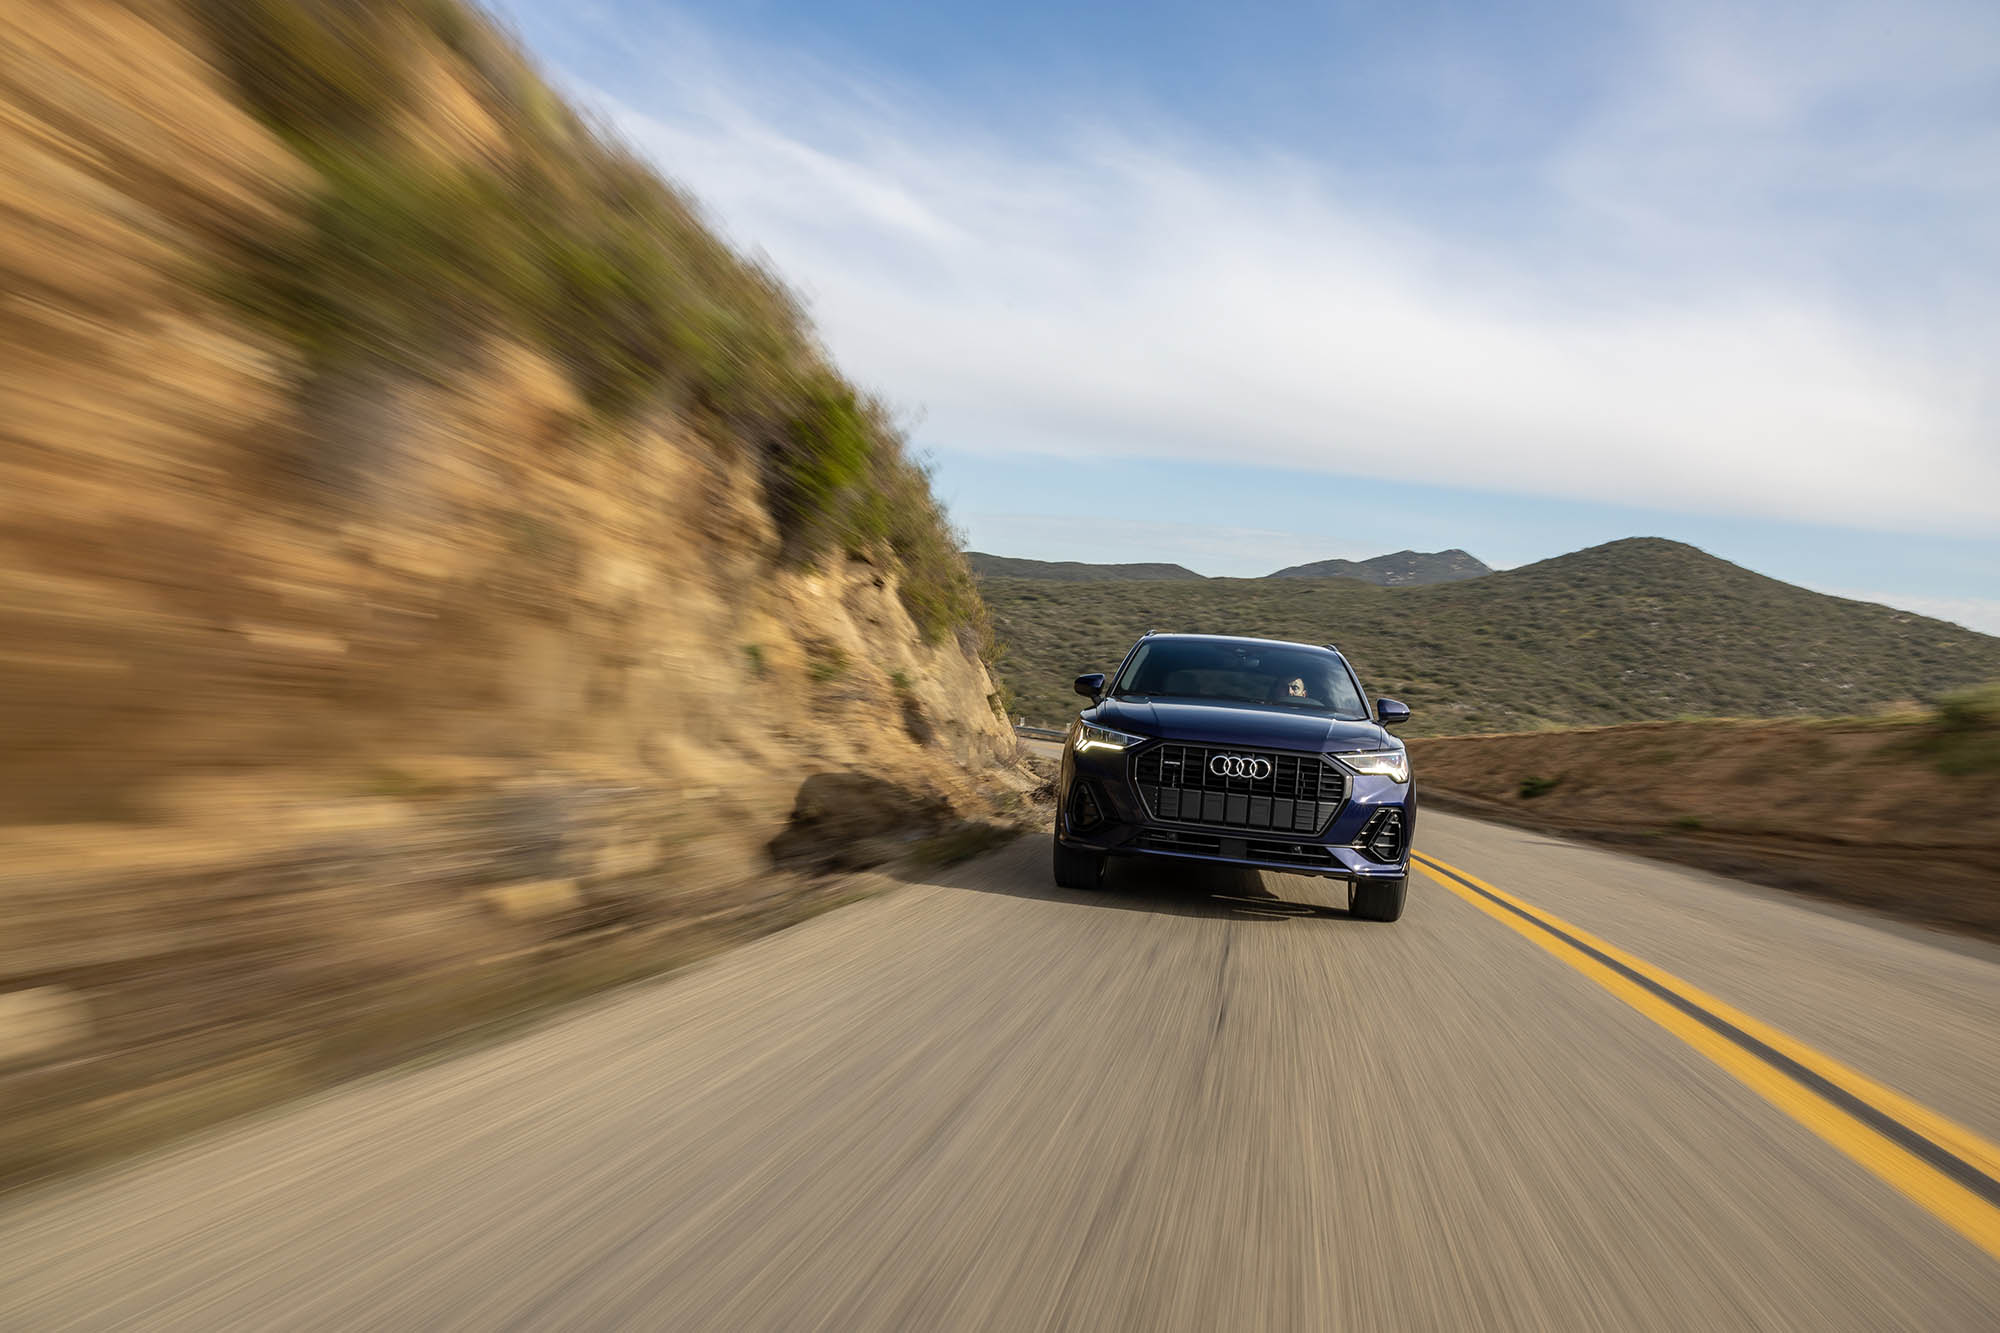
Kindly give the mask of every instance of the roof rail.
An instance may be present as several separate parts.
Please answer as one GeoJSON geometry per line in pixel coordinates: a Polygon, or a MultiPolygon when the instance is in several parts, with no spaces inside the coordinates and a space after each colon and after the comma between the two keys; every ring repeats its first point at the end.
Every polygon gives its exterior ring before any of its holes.
{"type": "Polygon", "coordinates": [[[1326,648],[1337,653],[1341,650],[1338,649],[1338,645],[1330,642],[1323,645],[1326,648]]]}

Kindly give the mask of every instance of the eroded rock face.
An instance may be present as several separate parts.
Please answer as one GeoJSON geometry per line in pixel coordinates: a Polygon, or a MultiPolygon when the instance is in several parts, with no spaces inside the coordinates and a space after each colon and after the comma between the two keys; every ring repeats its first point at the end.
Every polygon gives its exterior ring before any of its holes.
{"type": "Polygon", "coordinates": [[[770,844],[770,854],[776,863],[814,869],[846,869],[878,864],[893,857],[897,843],[939,829],[955,817],[951,802],[939,792],[902,785],[891,775],[849,770],[815,775],[800,786],[790,820],[770,844]]]}
{"type": "MultiPolygon", "coordinates": [[[[982,664],[953,645],[925,644],[897,599],[894,570],[844,558],[821,570],[784,570],[750,451],[661,417],[612,428],[591,420],[564,373],[527,347],[496,341],[448,383],[376,366],[308,379],[291,354],[217,294],[207,272],[244,235],[284,226],[305,207],[313,173],[232,97],[175,5],[31,0],[0,17],[0,92],[11,112],[0,135],[8,204],[0,216],[0,677],[0,818],[10,826],[241,823],[268,829],[288,815],[249,812],[282,794],[284,809],[427,781],[392,776],[451,767],[457,784],[569,769],[678,790],[718,786],[777,821],[812,771],[881,762],[946,788],[1011,747],[982,664]]],[[[416,61],[436,123],[403,127],[426,153],[490,158],[504,150],[456,80],[467,70],[442,48],[416,61]]]]}
{"type": "MultiPolygon", "coordinates": [[[[308,380],[295,355],[219,295],[211,278],[224,247],[301,215],[311,172],[230,95],[176,3],[26,0],[0,20],[0,602],[0,1057],[0,1080],[75,1053],[87,1032],[94,1061],[132,1056],[138,1081],[336,1020],[345,995],[702,917],[768,893],[772,842],[790,826],[804,789],[827,774],[891,774],[941,820],[980,812],[991,798],[982,771],[1015,751],[982,663],[955,642],[926,643],[901,603],[892,566],[840,556],[813,570],[784,567],[751,449],[659,414],[608,427],[546,356],[497,338],[446,380],[374,365],[308,380]],[[28,984],[62,967],[65,987],[28,984]]],[[[418,63],[439,119],[403,131],[439,160],[503,151],[455,81],[465,69],[441,48],[418,63]]],[[[59,1107],[62,1088],[37,1082],[36,1106],[59,1107]]]]}

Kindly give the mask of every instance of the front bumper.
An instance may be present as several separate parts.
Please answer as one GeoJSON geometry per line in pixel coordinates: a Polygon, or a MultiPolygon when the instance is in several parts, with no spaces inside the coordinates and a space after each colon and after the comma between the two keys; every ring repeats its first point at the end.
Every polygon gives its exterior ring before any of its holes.
{"type": "Polygon", "coordinates": [[[1144,806],[1130,777],[1132,752],[1078,755],[1066,747],[1058,784],[1057,831],[1063,844],[1112,855],[1158,857],[1345,880],[1390,879],[1406,877],[1416,814],[1415,785],[1375,776],[1355,775],[1349,779],[1346,796],[1324,829],[1315,834],[1222,827],[1206,823],[1159,820],[1144,806]],[[1401,810],[1404,829],[1400,854],[1393,862],[1379,862],[1354,845],[1377,812],[1385,808],[1401,810]],[[1072,819],[1079,806],[1096,818],[1072,819]],[[1088,801],[1077,801],[1079,786],[1089,792],[1088,801]]]}

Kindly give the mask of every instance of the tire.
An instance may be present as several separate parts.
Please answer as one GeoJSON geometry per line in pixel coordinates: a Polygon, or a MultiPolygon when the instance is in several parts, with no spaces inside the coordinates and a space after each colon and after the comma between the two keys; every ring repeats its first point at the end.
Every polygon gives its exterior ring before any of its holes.
{"type": "Polygon", "coordinates": [[[1106,857],[1102,854],[1066,847],[1058,838],[1054,841],[1053,868],[1055,883],[1062,888],[1076,890],[1096,890],[1102,887],[1106,857]]]}
{"type": "Polygon", "coordinates": [[[1407,876],[1394,879],[1372,879],[1358,880],[1350,883],[1349,913],[1356,918],[1378,922],[1394,922],[1401,917],[1405,904],[1407,876]]]}

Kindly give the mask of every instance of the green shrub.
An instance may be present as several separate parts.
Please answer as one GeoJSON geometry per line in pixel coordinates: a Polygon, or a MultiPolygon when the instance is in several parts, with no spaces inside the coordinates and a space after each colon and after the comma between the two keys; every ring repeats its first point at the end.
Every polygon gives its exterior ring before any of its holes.
{"type": "Polygon", "coordinates": [[[852,388],[829,377],[804,388],[782,435],[773,442],[770,490],[777,519],[792,538],[808,551],[824,543],[819,534],[820,525],[836,523],[840,517],[839,502],[866,476],[878,444],[852,388]]]}
{"type": "Polygon", "coordinates": [[[1521,799],[1534,799],[1546,794],[1556,788],[1561,779],[1530,776],[1523,779],[1517,791],[1521,799]]]}
{"type": "Polygon", "coordinates": [[[1947,732],[1967,732],[1983,730],[2000,730],[2000,682],[1990,682],[1985,684],[1944,694],[1938,700],[1939,725],[1947,732]]]}
{"type": "Polygon", "coordinates": [[[2000,681],[1943,694],[1938,700],[1936,721],[1916,743],[1918,749],[1930,757],[1940,772],[1953,777],[2000,773],[2000,681]]]}
{"type": "Polygon", "coordinates": [[[850,664],[845,652],[836,645],[815,645],[809,652],[808,676],[816,683],[827,683],[846,674],[850,664]]]}
{"type": "MultiPolygon", "coordinates": [[[[993,678],[996,689],[988,696],[988,703],[1000,720],[1011,724],[1018,711],[1019,701],[1011,687],[1003,677],[996,673],[993,678]]],[[[995,662],[1004,655],[996,651],[995,662]]]]}
{"type": "Polygon", "coordinates": [[[194,8],[229,74],[252,109],[288,136],[352,136],[379,133],[403,103],[407,93],[407,35],[396,32],[401,15],[397,6],[326,0],[194,0],[194,8]]]}
{"type": "Polygon", "coordinates": [[[859,531],[886,545],[902,571],[899,593],[902,601],[925,640],[936,643],[957,632],[961,647],[990,663],[997,649],[989,615],[961,552],[962,536],[950,525],[934,494],[928,468],[907,456],[899,445],[878,455],[866,502],[873,522],[859,531]]]}

